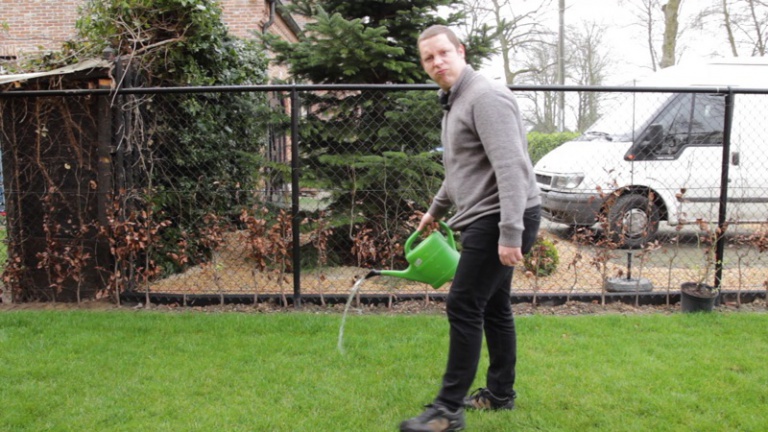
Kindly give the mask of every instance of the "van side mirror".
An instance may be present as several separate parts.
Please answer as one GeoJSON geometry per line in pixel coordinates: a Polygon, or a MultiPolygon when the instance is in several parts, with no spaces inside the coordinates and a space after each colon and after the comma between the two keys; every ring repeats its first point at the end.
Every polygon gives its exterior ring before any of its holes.
{"type": "Polygon", "coordinates": [[[643,145],[648,147],[649,151],[654,151],[658,149],[662,146],[664,139],[664,132],[662,124],[651,124],[648,129],[645,141],[648,141],[643,145]]]}
{"type": "Polygon", "coordinates": [[[740,164],[740,153],[741,152],[735,151],[731,153],[731,164],[735,166],[741,165],[740,164]]]}
{"type": "Polygon", "coordinates": [[[651,124],[648,128],[645,134],[641,135],[641,140],[633,146],[634,152],[630,151],[630,153],[625,157],[631,160],[645,160],[651,158],[654,153],[661,149],[664,141],[664,130],[662,124],[651,124]]]}

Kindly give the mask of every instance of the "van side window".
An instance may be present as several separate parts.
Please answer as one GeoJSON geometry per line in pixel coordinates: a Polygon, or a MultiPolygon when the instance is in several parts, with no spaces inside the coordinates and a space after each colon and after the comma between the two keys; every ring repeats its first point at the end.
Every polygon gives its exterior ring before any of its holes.
{"type": "Polygon", "coordinates": [[[722,145],[723,140],[725,109],[725,99],[724,95],[712,95],[700,94],[694,96],[694,108],[690,131],[688,135],[688,144],[695,145],[722,145]]]}
{"type": "Polygon", "coordinates": [[[672,100],[652,122],[628,155],[631,159],[642,160],[676,159],[686,146],[716,145],[722,145],[724,125],[724,118],[725,108],[723,95],[695,94],[680,94],[672,100]]]}

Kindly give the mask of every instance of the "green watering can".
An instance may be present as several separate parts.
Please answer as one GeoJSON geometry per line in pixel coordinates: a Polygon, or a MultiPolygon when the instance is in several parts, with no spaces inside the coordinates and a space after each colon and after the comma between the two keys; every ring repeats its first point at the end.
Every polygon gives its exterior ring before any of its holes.
{"type": "Polygon", "coordinates": [[[453,233],[445,222],[439,220],[439,225],[446,231],[447,237],[437,231],[432,232],[428,237],[412,248],[413,244],[417,239],[421,231],[414,232],[406,241],[404,247],[405,258],[409,264],[408,268],[402,271],[392,270],[372,270],[365,278],[381,275],[397,277],[420,282],[428,284],[437,289],[454,277],[459,258],[453,233]]]}

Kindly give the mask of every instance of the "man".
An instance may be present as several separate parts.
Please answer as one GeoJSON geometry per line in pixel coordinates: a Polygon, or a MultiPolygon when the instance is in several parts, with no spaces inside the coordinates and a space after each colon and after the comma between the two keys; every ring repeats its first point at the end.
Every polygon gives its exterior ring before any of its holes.
{"type": "Polygon", "coordinates": [[[466,64],[464,47],[453,32],[445,26],[431,26],[420,35],[418,45],[422,67],[440,87],[439,96],[444,109],[441,137],[445,178],[427,213],[422,216],[419,231],[446,215],[451,208],[456,208],[448,223],[452,228],[461,231],[462,254],[446,302],[450,331],[448,360],[440,392],[422,414],[401,423],[400,431],[459,431],[465,427],[464,409],[513,409],[516,395],[514,390],[516,355],[516,336],[510,296],[513,267],[522,263],[523,256],[532,246],[537,236],[540,220],[540,198],[527,149],[527,141],[517,103],[511,91],[502,84],[489,81],[466,64]],[[466,396],[476,374],[481,352],[483,331],[486,339],[490,362],[485,386],[466,396]]]}

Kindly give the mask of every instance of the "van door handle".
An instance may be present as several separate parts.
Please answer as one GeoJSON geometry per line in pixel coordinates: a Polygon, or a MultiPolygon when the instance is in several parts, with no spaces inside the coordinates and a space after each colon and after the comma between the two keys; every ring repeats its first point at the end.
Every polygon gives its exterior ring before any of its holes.
{"type": "Polygon", "coordinates": [[[740,163],[740,152],[732,152],[731,155],[731,164],[735,166],[738,166],[740,163]]]}

